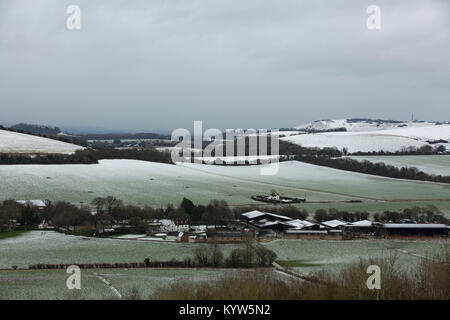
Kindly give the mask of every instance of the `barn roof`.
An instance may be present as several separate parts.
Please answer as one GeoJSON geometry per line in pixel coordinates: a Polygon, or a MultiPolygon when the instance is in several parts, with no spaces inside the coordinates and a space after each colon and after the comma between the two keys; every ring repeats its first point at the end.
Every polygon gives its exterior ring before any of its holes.
{"type": "Polygon", "coordinates": [[[304,230],[290,229],[285,231],[286,234],[327,234],[329,233],[325,230],[304,230]]]}
{"type": "Polygon", "coordinates": [[[340,226],[345,225],[348,223],[340,220],[335,219],[333,220],[329,220],[321,223],[324,225],[328,227],[333,228],[340,226]]]}
{"type": "Polygon", "coordinates": [[[382,223],[381,228],[395,229],[393,228],[404,229],[445,229],[449,228],[447,225],[443,224],[406,224],[391,223],[387,224],[383,224],[382,223]]]}
{"type": "Polygon", "coordinates": [[[278,215],[266,212],[258,211],[259,210],[256,210],[241,214],[241,216],[243,216],[250,220],[266,215],[276,219],[285,220],[287,221],[292,220],[292,219],[286,216],[278,215]]]}
{"type": "Polygon", "coordinates": [[[364,227],[371,227],[372,225],[372,221],[368,220],[360,220],[362,221],[358,221],[346,224],[347,226],[364,227]]]}
{"type": "Polygon", "coordinates": [[[242,213],[241,216],[243,216],[250,220],[251,219],[253,219],[257,217],[265,215],[266,213],[261,211],[255,210],[253,211],[251,211],[246,213],[242,213]]]}
{"type": "Polygon", "coordinates": [[[255,222],[253,222],[253,225],[263,228],[264,227],[274,226],[275,225],[282,224],[282,222],[278,221],[271,221],[265,219],[255,222]]]}
{"type": "Polygon", "coordinates": [[[285,224],[293,227],[301,229],[302,228],[312,226],[316,224],[305,220],[296,219],[286,222],[285,224]]]}

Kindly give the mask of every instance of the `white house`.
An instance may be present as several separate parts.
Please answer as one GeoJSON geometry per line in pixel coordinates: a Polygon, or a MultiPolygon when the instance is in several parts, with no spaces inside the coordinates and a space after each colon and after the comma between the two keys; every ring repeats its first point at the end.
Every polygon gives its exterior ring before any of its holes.
{"type": "Polygon", "coordinates": [[[185,222],[181,222],[175,221],[168,219],[161,219],[157,221],[160,225],[160,230],[166,232],[176,231],[179,232],[188,232],[189,230],[189,226],[190,225],[185,222]]]}

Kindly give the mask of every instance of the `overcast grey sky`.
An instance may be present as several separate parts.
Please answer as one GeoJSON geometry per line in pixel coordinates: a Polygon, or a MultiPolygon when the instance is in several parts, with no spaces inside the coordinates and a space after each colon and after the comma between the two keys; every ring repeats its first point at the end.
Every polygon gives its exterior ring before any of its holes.
{"type": "Polygon", "coordinates": [[[124,129],[155,129],[192,128],[193,120],[203,120],[205,128],[289,127],[313,120],[358,117],[408,119],[412,111],[420,119],[450,121],[450,12],[448,0],[269,0],[45,0],[0,0],[0,122],[26,122],[59,125],[77,125],[124,129]],[[81,7],[81,30],[69,31],[66,27],[66,7],[74,3],[81,7]],[[368,30],[366,8],[373,3],[381,8],[381,30],[368,30]]]}

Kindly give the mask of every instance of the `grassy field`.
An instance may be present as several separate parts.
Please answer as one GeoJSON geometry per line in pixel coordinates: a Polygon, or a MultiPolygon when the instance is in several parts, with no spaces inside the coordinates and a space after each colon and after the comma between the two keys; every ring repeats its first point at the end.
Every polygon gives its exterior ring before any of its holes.
{"type": "Polygon", "coordinates": [[[0,232],[0,240],[7,239],[7,238],[11,238],[19,236],[26,232],[27,231],[21,230],[12,230],[14,231],[0,232]]]}
{"type": "Polygon", "coordinates": [[[337,170],[294,161],[280,163],[280,171],[274,176],[265,176],[260,174],[260,166],[244,167],[229,167],[192,164],[174,165],[128,160],[103,160],[100,164],[90,165],[26,165],[0,166],[0,178],[3,182],[0,187],[1,199],[41,199],[62,200],[77,203],[89,203],[94,197],[113,195],[130,203],[140,205],[165,206],[169,203],[178,204],[184,196],[198,203],[206,204],[212,199],[222,199],[234,206],[253,205],[266,205],[250,199],[252,195],[265,193],[274,188],[283,195],[295,197],[306,197],[309,203],[297,205],[309,209],[334,207],[342,209],[375,211],[433,204],[445,212],[450,212],[450,186],[431,183],[393,179],[337,170]],[[344,203],[349,200],[360,200],[364,203],[344,203]]]}
{"type": "Polygon", "coordinates": [[[281,239],[263,243],[263,245],[277,253],[278,259],[278,263],[283,266],[290,267],[299,272],[305,274],[321,270],[337,270],[349,263],[356,261],[361,258],[368,258],[389,257],[392,255],[397,255],[399,267],[407,268],[415,266],[419,260],[439,252],[443,252],[446,248],[450,249],[450,241],[446,240],[353,240],[349,241],[335,240],[298,240],[290,239],[288,240],[281,239]]]}

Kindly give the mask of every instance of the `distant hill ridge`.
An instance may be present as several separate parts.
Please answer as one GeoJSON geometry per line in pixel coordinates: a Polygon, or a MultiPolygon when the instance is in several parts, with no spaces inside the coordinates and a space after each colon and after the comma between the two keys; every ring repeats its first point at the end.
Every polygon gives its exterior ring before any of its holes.
{"type": "Polygon", "coordinates": [[[10,129],[14,131],[27,133],[45,135],[56,135],[60,133],[62,133],[61,132],[60,128],[53,126],[44,125],[30,124],[24,123],[20,123],[10,127],[10,129]]]}

